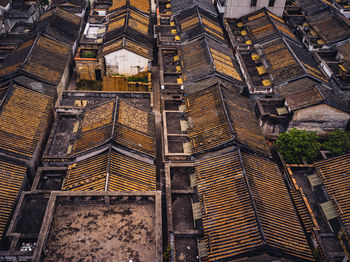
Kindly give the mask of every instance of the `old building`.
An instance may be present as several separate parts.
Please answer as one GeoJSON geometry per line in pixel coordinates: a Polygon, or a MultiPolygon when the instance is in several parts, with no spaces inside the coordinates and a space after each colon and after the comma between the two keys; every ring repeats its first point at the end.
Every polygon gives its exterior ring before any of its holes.
{"type": "Polygon", "coordinates": [[[236,90],[236,92],[241,92],[243,88],[244,84],[241,77],[240,72],[231,50],[228,46],[219,43],[204,35],[203,37],[182,45],[179,49],[179,56],[183,79],[177,80],[184,83],[185,89],[185,93],[189,94],[203,89],[218,82],[222,82],[236,90]]]}
{"type": "Polygon", "coordinates": [[[62,43],[67,44],[72,47],[72,53],[75,53],[77,46],[78,41],[81,33],[83,22],[83,18],[76,15],[65,10],[60,7],[51,10],[42,15],[36,25],[36,30],[58,42],[62,43]]]}
{"type": "Polygon", "coordinates": [[[84,17],[85,17],[87,9],[88,8],[90,3],[88,1],[82,0],[54,0],[53,2],[52,0],[52,5],[55,9],[55,7],[59,7],[64,10],[77,15],[83,18],[84,17]]]}
{"type": "Polygon", "coordinates": [[[54,41],[54,40],[43,35],[39,35],[18,46],[4,62],[0,70],[0,78],[2,82],[12,79],[29,88],[50,96],[56,99],[58,94],[64,89],[68,79],[70,67],[71,51],[71,47],[65,44],[54,41]],[[55,64],[51,62],[55,60],[55,64]]]}
{"type": "Polygon", "coordinates": [[[13,159],[23,165],[28,167],[32,175],[39,163],[40,157],[46,142],[48,128],[50,127],[52,114],[52,98],[46,95],[25,88],[13,82],[3,92],[0,119],[0,131],[1,135],[0,146],[0,155],[13,159]]]}
{"type": "Polygon", "coordinates": [[[185,97],[187,108],[185,112],[189,127],[187,131],[194,154],[202,153],[206,151],[216,149],[232,143],[243,147],[247,146],[253,150],[268,155],[270,154],[260,127],[253,111],[251,102],[248,99],[234,93],[223,86],[218,84],[185,97]]]}
{"type": "Polygon", "coordinates": [[[175,16],[188,9],[192,9],[194,7],[198,7],[216,17],[218,14],[212,1],[210,0],[171,0],[170,3],[171,14],[175,16]]]}
{"type": "Polygon", "coordinates": [[[248,1],[230,0],[217,0],[217,7],[220,13],[223,13],[224,18],[238,18],[242,16],[246,15],[262,8],[265,7],[275,14],[281,17],[282,16],[286,0],[252,0],[248,1]]]}
{"type": "Polygon", "coordinates": [[[152,54],[153,50],[152,35],[152,24],[149,16],[138,12],[128,8],[125,12],[112,13],[108,16],[109,22],[103,45],[102,54],[105,60],[106,71],[106,75],[119,74],[130,76],[141,72],[146,71],[150,68],[150,63],[153,58],[152,54]]]}
{"type": "Polygon", "coordinates": [[[73,164],[68,167],[67,175],[63,181],[62,190],[77,191],[148,191],[152,191],[156,190],[156,170],[153,163],[146,159],[146,162],[118,151],[112,147],[111,147],[102,152],[97,152],[87,158],[78,160],[73,164]]]}
{"type": "Polygon", "coordinates": [[[287,84],[276,89],[278,96],[274,98],[257,98],[257,114],[260,119],[260,123],[264,130],[265,135],[277,135],[293,128],[303,129],[311,131],[315,131],[320,135],[324,135],[336,129],[345,130],[349,127],[349,107],[349,101],[342,96],[331,91],[321,86],[315,81],[308,78],[304,78],[288,84],[287,84]]]}
{"type": "Polygon", "coordinates": [[[191,41],[201,36],[206,35],[223,44],[227,44],[222,28],[217,17],[203,9],[198,7],[194,7],[182,12],[175,16],[174,17],[175,22],[178,27],[178,31],[183,42],[191,41]]]}
{"type": "Polygon", "coordinates": [[[5,12],[4,17],[4,21],[5,31],[7,31],[11,29],[14,24],[18,22],[22,22],[33,23],[39,19],[40,15],[44,13],[44,10],[39,0],[34,1],[16,0],[12,0],[10,4],[10,9],[5,12]]]}
{"type": "Polygon", "coordinates": [[[323,85],[328,86],[330,85],[327,78],[320,69],[318,65],[291,30],[284,20],[265,9],[262,9],[253,13],[238,19],[225,19],[225,25],[229,34],[232,45],[237,48],[236,57],[240,65],[250,93],[272,93],[279,87],[301,78],[308,77],[313,79],[323,85]]]}
{"type": "Polygon", "coordinates": [[[212,261],[219,261],[223,259],[231,259],[243,257],[247,259],[253,255],[256,260],[261,255],[269,257],[266,261],[271,261],[275,257],[280,257],[294,261],[313,261],[313,255],[286,186],[276,164],[268,159],[236,149],[232,151],[195,161],[197,186],[202,216],[204,235],[202,240],[206,247],[206,254],[201,255],[212,261]]]}
{"type": "Polygon", "coordinates": [[[349,169],[349,153],[343,155],[320,160],[311,165],[295,165],[291,164],[285,166],[290,191],[294,202],[300,215],[302,223],[310,238],[316,245],[314,250],[315,258],[328,261],[346,260],[349,255],[349,248],[348,241],[349,237],[347,204],[348,206],[347,196],[348,192],[344,186],[348,183],[347,172],[349,169]]]}
{"type": "Polygon", "coordinates": [[[1,207],[0,212],[0,245],[1,249],[5,249],[8,245],[5,240],[6,230],[10,221],[12,214],[13,210],[14,210],[21,191],[22,189],[26,189],[28,183],[28,179],[26,173],[26,167],[22,164],[21,164],[2,158],[0,161],[1,172],[0,175],[0,203],[1,207]]]}

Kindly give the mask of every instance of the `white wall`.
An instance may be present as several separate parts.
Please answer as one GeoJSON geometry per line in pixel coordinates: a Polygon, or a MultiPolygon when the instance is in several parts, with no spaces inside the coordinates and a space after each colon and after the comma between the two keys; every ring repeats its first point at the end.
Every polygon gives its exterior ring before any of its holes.
{"type": "Polygon", "coordinates": [[[344,130],[350,118],[350,114],[337,109],[328,105],[324,104],[320,104],[307,108],[295,111],[294,112],[293,118],[289,125],[288,129],[295,127],[299,129],[305,129],[309,131],[316,131],[320,133],[328,132],[337,129],[344,130]]]}
{"type": "Polygon", "coordinates": [[[286,0],[275,0],[275,2],[274,7],[268,7],[269,0],[257,0],[257,6],[255,7],[250,7],[251,0],[226,0],[224,17],[227,18],[238,18],[265,7],[269,9],[270,11],[279,16],[282,16],[285,3],[286,0]]]}
{"type": "Polygon", "coordinates": [[[149,63],[149,59],[145,58],[141,56],[124,49],[122,49],[111,53],[105,56],[106,74],[109,75],[119,73],[117,74],[122,74],[127,76],[134,75],[140,72],[147,70],[149,63]]]}

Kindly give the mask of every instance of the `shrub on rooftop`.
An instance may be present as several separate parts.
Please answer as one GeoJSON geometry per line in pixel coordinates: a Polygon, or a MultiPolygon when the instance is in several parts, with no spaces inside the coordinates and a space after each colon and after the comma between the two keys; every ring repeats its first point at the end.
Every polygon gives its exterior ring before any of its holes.
{"type": "Polygon", "coordinates": [[[348,131],[334,130],[336,131],[331,132],[330,136],[329,136],[328,140],[323,143],[322,147],[330,152],[332,156],[339,155],[343,154],[350,151],[350,132],[348,131]]]}
{"type": "Polygon", "coordinates": [[[293,128],[285,133],[280,134],[277,139],[276,143],[278,150],[281,154],[287,163],[300,164],[304,161],[309,162],[316,158],[319,153],[320,148],[321,144],[318,141],[316,132],[303,130],[299,130],[295,128],[293,128]]]}

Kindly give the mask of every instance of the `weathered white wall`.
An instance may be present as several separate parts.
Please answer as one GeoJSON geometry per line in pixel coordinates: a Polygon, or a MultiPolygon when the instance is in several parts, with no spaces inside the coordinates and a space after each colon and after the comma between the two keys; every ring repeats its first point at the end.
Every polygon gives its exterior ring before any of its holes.
{"type": "Polygon", "coordinates": [[[225,6],[224,17],[227,18],[238,18],[260,9],[264,7],[268,8],[270,11],[279,16],[282,16],[284,7],[286,0],[275,0],[275,3],[273,7],[268,7],[269,0],[257,0],[257,4],[256,7],[250,7],[251,0],[226,0],[225,6]]]}
{"type": "Polygon", "coordinates": [[[124,49],[122,49],[111,53],[105,56],[105,63],[107,72],[106,73],[107,75],[116,74],[120,74],[128,76],[134,75],[140,72],[148,70],[149,59],[136,54],[124,49]]]}
{"type": "Polygon", "coordinates": [[[316,131],[320,133],[328,132],[337,129],[344,130],[350,118],[350,114],[337,109],[328,105],[324,104],[320,104],[315,106],[295,111],[292,120],[289,125],[288,129],[295,127],[299,129],[305,129],[311,131],[316,131]]]}

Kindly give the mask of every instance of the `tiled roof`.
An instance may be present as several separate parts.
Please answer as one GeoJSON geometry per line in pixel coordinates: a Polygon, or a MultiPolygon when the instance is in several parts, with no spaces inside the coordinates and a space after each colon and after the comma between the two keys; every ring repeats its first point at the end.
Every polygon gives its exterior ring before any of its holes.
{"type": "Polygon", "coordinates": [[[189,137],[192,142],[193,153],[198,153],[218,147],[235,141],[263,154],[270,155],[270,153],[259,125],[258,121],[255,116],[252,105],[249,100],[232,92],[225,88],[216,85],[199,92],[186,96],[187,109],[185,113],[189,120],[191,127],[188,131],[189,137]]]}
{"type": "Polygon", "coordinates": [[[0,241],[4,237],[5,233],[5,229],[8,223],[15,206],[16,201],[19,196],[21,188],[22,188],[24,180],[26,173],[26,167],[24,166],[9,162],[5,160],[0,160],[0,241]]]}
{"type": "Polygon", "coordinates": [[[230,26],[237,26],[237,23],[241,22],[243,26],[240,27],[241,30],[246,29],[250,37],[250,40],[255,44],[270,40],[279,36],[283,36],[289,38],[294,41],[299,42],[296,37],[292,31],[285,22],[284,20],[277,16],[272,13],[265,8],[264,8],[257,11],[242,17],[238,20],[227,20],[230,26]]]}
{"type": "Polygon", "coordinates": [[[286,99],[288,105],[292,110],[296,110],[300,108],[311,106],[320,103],[324,103],[328,105],[336,108],[345,112],[350,113],[350,108],[347,102],[343,96],[337,95],[331,91],[321,86],[317,82],[307,77],[305,77],[287,84],[279,86],[276,90],[278,94],[286,99]]]}
{"type": "Polygon", "coordinates": [[[79,132],[73,146],[72,154],[77,154],[87,150],[93,149],[106,143],[110,141],[113,128],[113,124],[108,124],[91,130],[86,132],[79,132]]]}
{"type": "Polygon", "coordinates": [[[130,150],[139,152],[155,158],[156,152],[155,125],[155,118],[153,114],[140,109],[119,99],[118,102],[110,101],[97,105],[92,108],[87,108],[81,116],[79,120],[79,127],[71,154],[76,155],[113,141],[118,144],[129,149],[130,150]]]}
{"type": "Polygon", "coordinates": [[[345,17],[332,10],[331,8],[327,8],[327,9],[314,15],[306,16],[307,21],[310,23],[317,32],[323,39],[328,45],[350,38],[350,27],[349,23],[345,17]]]}
{"type": "Polygon", "coordinates": [[[52,99],[49,97],[40,93],[14,85],[14,87],[10,89],[0,110],[0,150],[1,150],[7,153],[20,155],[21,157],[28,158],[32,157],[42,134],[47,131],[48,118],[52,105],[52,99]]]}
{"type": "Polygon", "coordinates": [[[104,43],[103,48],[103,54],[108,54],[117,50],[124,48],[135,53],[151,59],[153,57],[152,52],[153,48],[151,30],[151,24],[150,17],[146,15],[142,14],[131,9],[126,9],[126,11],[116,13],[109,16],[109,21],[104,43]]]}
{"type": "Polygon", "coordinates": [[[113,123],[116,109],[115,107],[116,101],[109,101],[90,108],[86,108],[80,118],[79,123],[79,131],[73,147],[72,154],[76,154],[96,147],[101,145],[109,141],[112,137],[113,123]]]}
{"type": "Polygon", "coordinates": [[[329,195],[334,202],[342,221],[346,226],[350,226],[350,205],[349,201],[350,195],[349,185],[350,167],[350,153],[348,153],[343,155],[331,158],[314,163],[317,173],[326,189],[329,195]]]}
{"type": "Polygon", "coordinates": [[[228,89],[222,88],[223,97],[226,105],[228,116],[232,124],[232,126],[236,136],[236,141],[258,152],[260,152],[268,156],[270,155],[270,151],[266,143],[265,138],[262,132],[258,121],[256,117],[254,112],[254,108],[250,100],[246,98],[229,91],[228,89]]]}
{"type": "Polygon", "coordinates": [[[214,5],[212,1],[210,0],[171,0],[171,7],[173,15],[176,15],[186,10],[197,6],[204,10],[205,10],[215,16],[217,16],[218,15],[214,5]]]}
{"type": "Polygon", "coordinates": [[[346,43],[339,45],[336,47],[340,54],[344,57],[343,59],[348,62],[350,62],[350,42],[346,43]]]}
{"type": "Polygon", "coordinates": [[[319,81],[326,83],[328,83],[326,78],[318,68],[317,64],[307,52],[308,51],[293,42],[286,39],[278,38],[267,43],[261,45],[260,49],[263,53],[264,57],[263,58],[268,66],[268,71],[272,77],[273,81],[276,85],[283,83],[287,81],[295,80],[304,76],[308,75],[319,81]]]}
{"type": "Polygon", "coordinates": [[[297,0],[297,3],[298,5],[306,15],[312,14],[323,10],[328,7],[328,5],[322,1],[318,0],[308,0],[310,1],[297,0]]]}
{"type": "Polygon", "coordinates": [[[179,54],[181,58],[181,65],[185,82],[195,82],[208,77],[213,74],[217,74],[236,83],[242,84],[242,79],[237,65],[231,50],[226,45],[218,43],[206,37],[204,37],[182,45],[179,50],[179,54]]]}
{"type": "Polygon", "coordinates": [[[128,8],[132,8],[135,10],[142,12],[146,14],[150,14],[150,1],[148,0],[113,0],[112,3],[112,4],[108,9],[108,13],[110,13],[128,8]]]}
{"type": "Polygon", "coordinates": [[[276,164],[266,159],[255,155],[241,152],[239,149],[234,151],[195,162],[199,197],[201,206],[204,234],[207,241],[208,261],[217,261],[242,256],[251,252],[258,253],[261,247],[265,252],[273,254],[276,249],[284,257],[292,257],[307,260],[313,260],[312,253],[285,184],[276,164]]]}
{"type": "Polygon", "coordinates": [[[109,149],[99,154],[73,164],[69,168],[67,176],[64,181],[62,189],[64,190],[81,191],[121,191],[125,190],[130,191],[136,191],[140,190],[145,191],[152,190],[156,190],[156,170],[154,165],[138,160],[115,151],[110,148],[109,149]]]}
{"type": "Polygon", "coordinates": [[[109,124],[113,122],[114,109],[114,105],[115,105],[114,101],[110,101],[92,108],[88,108],[84,113],[83,115],[83,119],[81,125],[81,131],[84,132],[103,126],[109,124]]]}
{"type": "Polygon", "coordinates": [[[283,96],[294,93],[300,91],[306,90],[317,83],[316,81],[311,79],[307,77],[303,77],[303,78],[297,80],[280,86],[276,88],[276,92],[280,95],[283,96]]]}
{"type": "Polygon", "coordinates": [[[188,135],[192,142],[193,152],[196,153],[219,146],[232,141],[234,137],[230,129],[230,124],[226,118],[222,102],[219,88],[213,87],[214,88],[207,89],[199,94],[195,93],[186,97],[187,108],[185,115],[188,117],[191,127],[188,132],[188,135]]]}
{"type": "Polygon", "coordinates": [[[199,8],[195,7],[183,12],[175,17],[176,23],[179,27],[182,35],[181,38],[183,40],[185,39],[192,40],[205,34],[217,41],[222,43],[227,44],[223,31],[218,19],[214,16],[209,13],[204,11],[199,8]]]}
{"type": "Polygon", "coordinates": [[[79,36],[80,26],[82,22],[82,18],[61,8],[56,8],[50,11],[41,16],[41,17],[37,24],[39,32],[43,32],[52,38],[63,43],[68,44],[72,46],[79,36]]]}
{"type": "Polygon", "coordinates": [[[52,4],[54,7],[57,6],[58,6],[63,9],[72,13],[81,13],[86,6],[87,6],[87,2],[84,0],[54,0],[52,4]]]}
{"type": "Polygon", "coordinates": [[[155,118],[153,114],[146,112],[131,105],[125,102],[121,101],[119,104],[118,113],[118,117],[115,128],[114,139],[117,143],[121,145],[151,156],[155,158],[156,152],[155,125],[155,118]]]}
{"type": "Polygon", "coordinates": [[[106,176],[108,171],[108,161],[109,155],[108,151],[100,154],[86,159],[76,163],[68,167],[68,172],[63,184],[62,190],[87,191],[104,191],[105,187],[106,180],[106,176]]]}
{"type": "Polygon", "coordinates": [[[318,90],[316,86],[312,86],[307,89],[306,89],[285,95],[286,102],[288,106],[292,111],[296,110],[313,105],[318,104],[324,101],[324,98],[318,90]]]}
{"type": "Polygon", "coordinates": [[[59,43],[47,37],[40,35],[35,38],[25,42],[21,45],[9,56],[0,69],[0,78],[8,78],[21,71],[28,73],[34,77],[45,82],[53,84],[59,83],[69,59],[71,50],[69,46],[64,44],[59,43]],[[55,60],[55,64],[51,62],[55,60]]]}
{"type": "Polygon", "coordinates": [[[156,169],[154,165],[129,157],[117,152],[113,151],[111,152],[110,171],[108,189],[110,191],[129,190],[133,190],[152,191],[156,190],[156,169]]]}

